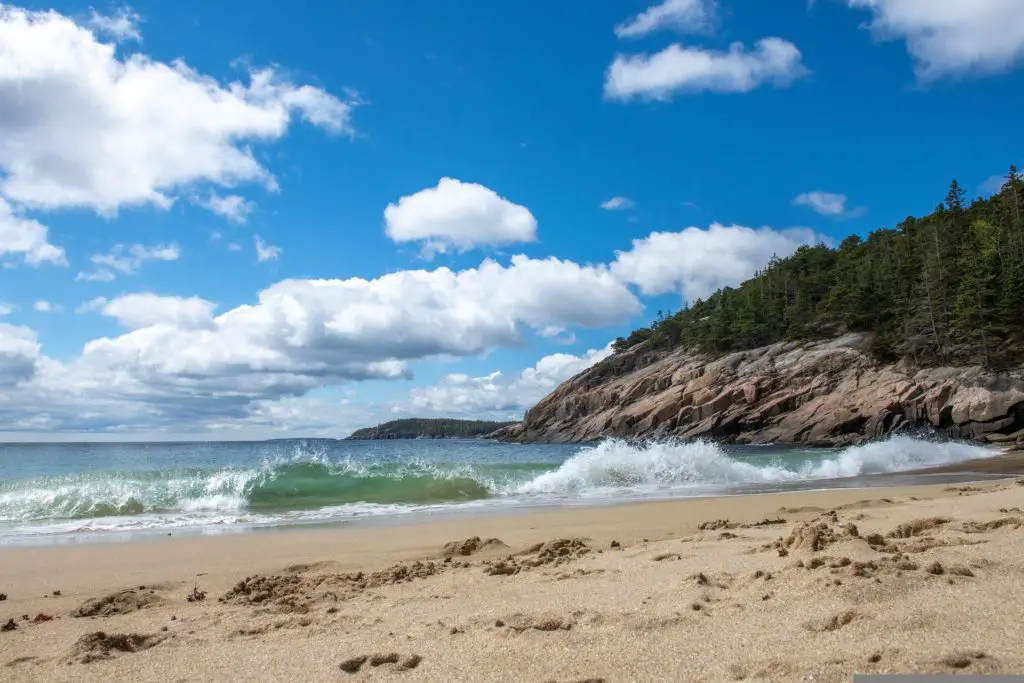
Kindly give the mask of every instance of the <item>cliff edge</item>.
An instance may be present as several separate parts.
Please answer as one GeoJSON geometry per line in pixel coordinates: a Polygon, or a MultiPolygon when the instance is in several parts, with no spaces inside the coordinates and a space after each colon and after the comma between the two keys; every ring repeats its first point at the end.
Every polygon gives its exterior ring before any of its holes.
{"type": "Polygon", "coordinates": [[[502,440],[525,442],[585,442],[607,437],[644,438],[704,438],[743,443],[789,443],[825,446],[850,444],[904,430],[930,428],[956,438],[967,438],[994,443],[1024,443],[1024,368],[995,373],[978,366],[914,368],[905,363],[881,364],[868,355],[869,334],[849,334],[824,342],[785,342],[713,358],[685,350],[651,351],[640,345],[611,357],[567,381],[525,414],[524,421],[499,430],[491,436],[502,440]]]}

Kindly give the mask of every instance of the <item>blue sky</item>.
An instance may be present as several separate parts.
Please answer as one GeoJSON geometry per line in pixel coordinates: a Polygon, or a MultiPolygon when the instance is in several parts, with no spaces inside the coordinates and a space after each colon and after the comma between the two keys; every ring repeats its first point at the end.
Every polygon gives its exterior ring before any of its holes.
{"type": "Polygon", "coordinates": [[[279,3],[228,1],[98,5],[71,2],[0,4],[0,313],[0,439],[152,438],[250,438],[310,434],[342,436],[358,426],[401,415],[515,416],[567,377],[605,355],[608,342],[665,309],[747,278],[773,254],[885,226],[935,207],[952,177],[979,194],[1022,153],[1018,125],[1024,89],[1024,23],[1016,0],[778,0],[669,0],[658,2],[473,3],[417,0],[321,3],[290,14],[279,3]]]}

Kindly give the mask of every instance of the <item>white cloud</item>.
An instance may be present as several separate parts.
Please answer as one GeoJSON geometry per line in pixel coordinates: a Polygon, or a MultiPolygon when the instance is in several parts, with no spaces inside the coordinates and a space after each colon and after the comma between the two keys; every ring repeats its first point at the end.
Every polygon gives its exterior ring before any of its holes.
{"type": "Polygon", "coordinates": [[[440,382],[432,386],[416,388],[410,391],[409,404],[404,411],[420,414],[459,415],[484,418],[503,414],[519,416],[547,395],[563,382],[611,355],[612,349],[610,345],[602,349],[591,349],[581,356],[562,353],[551,354],[542,358],[532,367],[526,369],[513,378],[507,378],[500,371],[481,377],[474,377],[460,373],[446,375],[440,382]]]}
{"type": "Polygon", "coordinates": [[[822,215],[829,216],[842,216],[846,211],[846,205],[847,199],[846,195],[820,191],[813,191],[798,195],[794,200],[795,205],[807,207],[822,215]]]}
{"type": "MultiPolygon", "coordinates": [[[[9,255],[18,256],[30,265],[36,266],[46,263],[66,266],[67,262],[64,250],[49,243],[47,228],[38,221],[21,216],[0,196],[0,260],[9,255]]],[[[4,105],[0,101],[0,113],[4,105]]],[[[0,146],[4,145],[2,139],[0,139],[0,146]]]]}
{"type": "Polygon", "coordinates": [[[0,323],[0,387],[11,387],[19,383],[32,378],[36,371],[36,366],[41,354],[40,346],[34,331],[26,327],[0,323]]]}
{"type": "Polygon", "coordinates": [[[238,252],[242,250],[242,245],[237,243],[229,243],[227,247],[228,251],[238,252]]]}
{"type": "Polygon", "coordinates": [[[37,300],[34,304],[34,310],[38,312],[48,313],[53,312],[58,312],[61,307],[46,300],[37,300]]]}
{"type": "MultiPolygon", "coordinates": [[[[334,133],[352,134],[350,115],[359,101],[354,95],[342,100],[316,87],[294,84],[273,68],[249,71],[247,82],[222,83],[178,61],[164,63],[140,53],[122,54],[113,43],[102,42],[96,31],[54,11],[32,11],[0,4],[0,187],[0,195],[21,206],[42,209],[84,207],[108,215],[129,205],[169,206],[180,192],[194,193],[202,184],[227,187],[253,182],[276,188],[274,176],[255,156],[254,145],[280,140],[297,118],[334,133]]],[[[129,17],[104,24],[104,31],[117,30],[124,36],[135,21],[129,17]]]]}
{"type": "Polygon", "coordinates": [[[793,201],[794,205],[807,207],[821,215],[836,218],[853,218],[863,215],[865,211],[864,207],[858,207],[848,210],[847,205],[848,198],[845,194],[841,194],[821,191],[812,191],[798,195],[793,201]]]}
{"type": "Polygon", "coordinates": [[[642,309],[634,294],[604,266],[585,266],[555,259],[538,260],[516,255],[507,266],[487,259],[478,268],[401,271],[370,280],[283,280],[260,292],[257,302],[214,315],[213,304],[202,299],[133,294],[111,300],[96,298],[79,306],[78,312],[99,311],[131,329],[121,335],[90,340],[78,356],[65,363],[40,355],[32,332],[30,353],[27,332],[17,335],[17,353],[0,363],[18,367],[19,392],[0,392],[0,425],[24,425],[29,415],[37,429],[148,430],[171,426],[201,429],[250,419],[253,412],[312,391],[355,380],[403,378],[409,376],[408,362],[441,357],[460,357],[523,344],[528,329],[598,327],[622,323],[642,309]]]}
{"type": "Polygon", "coordinates": [[[915,62],[915,71],[919,80],[925,83],[948,77],[980,76],[1005,71],[1019,64],[1024,56],[1024,14],[1019,0],[848,0],[850,7],[869,11],[872,15],[870,29],[881,39],[904,39],[915,62]]]}
{"type": "MultiPolygon", "coordinates": [[[[278,260],[283,251],[280,247],[266,243],[259,235],[254,235],[254,243],[257,254],[257,258],[258,262],[263,262],[269,260],[278,260]]],[[[229,250],[234,250],[231,245],[229,245],[229,250]]]]}
{"type": "Polygon", "coordinates": [[[235,194],[221,196],[214,192],[207,197],[195,199],[195,203],[205,208],[235,224],[243,224],[247,221],[249,216],[255,209],[255,203],[235,194]]]}
{"type": "Polygon", "coordinates": [[[122,296],[108,302],[102,298],[94,301],[102,302],[101,309],[103,315],[117,319],[122,325],[131,329],[139,329],[159,325],[168,325],[181,329],[209,328],[213,326],[213,314],[216,304],[197,297],[160,296],[152,293],[137,293],[122,296]]]}
{"type": "Polygon", "coordinates": [[[10,314],[16,310],[14,306],[5,302],[0,301],[0,316],[5,316],[10,314]]]}
{"type": "Polygon", "coordinates": [[[621,196],[617,196],[609,199],[602,203],[601,202],[600,208],[611,211],[614,210],[624,210],[632,208],[635,206],[635,202],[630,198],[621,196]]]}
{"type": "Polygon", "coordinates": [[[442,253],[452,248],[462,252],[484,244],[493,246],[536,241],[537,221],[527,208],[513,203],[483,185],[464,182],[451,178],[442,178],[436,187],[425,189],[400,199],[397,204],[388,204],[384,213],[386,235],[396,243],[423,242],[423,255],[428,257],[435,253],[442,253]]]}
{"type": "Polygon", "coordinates": [[[107,297],[98,296],[79,305],[74,311],[78,314],[82,314],[102,309],[108,302],[107,297]]]}
{"type": "MultiPolygon", "coordinates": [[[[1007,181],[1009,173],[1008,172],[998,175],[993,175],[984,180],[978,187],[976,192],[979,197],[988,197],[997,193],[1001,190],[1007,181]]],[[[1016,163],[1013,168],[1019,168],[1022,166],[1016,163]]]]}
{"type": "Polygon", "coordinates": [[[87,25],[99,33],[108,35],[119,42],[132,41],[141,41],[141,34],[138,28],[141,18],[138,14],[125,6],[112,15],[102,15],[93,10],[87,25]]]}
{"type": "Polygon", "coordinates": [[[786,87],[810,72],[803,66],[801,52],[791,43],[780,38],[771,37],[758,41],[754,50],[748,51],[741,43],[733,43],[726,52],[674,44],[655,54],[617,55],[607,72],[605,83],[605,96],[610,99],[627,101],[636,98],[667,100],[679,93],[713,92],[720,93],[745,93],[762,86],[786,87]]]}
{"type": "Polygon", "coordinates": [[[812,245],[824,239],[809,229],[796,228],[779,231],[768,228],[754,229],[741,226],[727,226],[714,223],[706,231],[692,226],[680,232],[656,232],[643,239],[634,240],[630,251],[618,251],[610,270],[619,278],[637,285],[645,295],[655,295],[678,291],[688,300],[703,299],[722,287],[738,285],[765,266],[773,255],[784,257],[792,253],[801,245],[812,245]]]}
{"type": "Polygon", "coordinates": [[[175,244],[159,244],[152,247],[136,244],[127,246],[119,244],[114,246],[109,254],[93,254],[89,260],[98,268],[91,272],[79,272],[75,279],[81,281],[108,282],[115,280],[118,273],[125,275],[136,275],[144,263],[148,261],[175,261],[181,256],[181,248],[175,244]]]}
{"type": "Polygon", "coordinates": [[[717,0],[665,0],[661,3],[653,6],[629,20],[615,27],[615,35],[621,39],[641,37],[662,29],[669,29],[684,33],[700,33],[712,30],[716,22],[717,10],[717,0]]]}

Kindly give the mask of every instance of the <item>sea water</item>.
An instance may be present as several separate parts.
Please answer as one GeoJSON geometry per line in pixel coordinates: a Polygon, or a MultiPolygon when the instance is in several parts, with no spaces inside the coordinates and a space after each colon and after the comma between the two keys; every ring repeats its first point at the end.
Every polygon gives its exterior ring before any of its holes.
{"type": "MultiPolygon", "coordinates": [[[[722,445],[706,442],[637,444],[612,439],[595,445],[522,445],[473,440],[346,441],[298,440],[263,442],[37,444],[0,444],[0,545],[128,537],[160,533],[208,533],[316,523],[352,523],[517,510],[540,506],[595,505],[629,501],[806,489],[826,489],[937,482],[936,475],[901,473],[989,457],[996,453],[976,445],[898,437],[859,446],[832,450],[722,445]]],[[[977,477],[944,474],[943,482],[977,477]]]]}

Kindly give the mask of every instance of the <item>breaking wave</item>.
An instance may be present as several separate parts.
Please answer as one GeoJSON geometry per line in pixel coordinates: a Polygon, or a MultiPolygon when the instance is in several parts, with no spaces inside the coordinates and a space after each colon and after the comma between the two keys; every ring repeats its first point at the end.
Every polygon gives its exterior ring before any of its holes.
{"type": "Polygon", "coordinates": [[[993,456],[993,450],[965,443],[939,443],[905,437],[898,437],[834,451],[719,446],[709,442],[632,444],[614,439],[578,449],[561,463],[504,462],[440,463],[417,460],[378,462],[345,458],[332,461],[321,453],[273,460],[258,467],[193,468],[144,471],[90,472],[24,479],[0,480],[0,527],[9,529],[46,528],[42,533],[120,529],[161,529],[197,526],[278,524],[305,521],[326,521],[370,515],[403,514],[431,509],[500,504],[556,504],[565,500],[663,495],[693,495],[837,479],[921,469],[993,456]]]}

